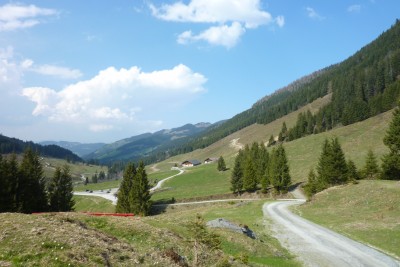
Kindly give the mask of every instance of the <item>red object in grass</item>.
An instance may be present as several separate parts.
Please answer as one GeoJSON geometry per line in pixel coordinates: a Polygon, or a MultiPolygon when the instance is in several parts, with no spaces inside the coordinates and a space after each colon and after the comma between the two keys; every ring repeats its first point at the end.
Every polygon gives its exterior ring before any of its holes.
{"type": "MultiPolygon", "coordinates": [[[[133,217],[136,216],[132,213],[110,213],[92,212],[82,212],[82,213],[93,216],[109,216],[126,217],[133,217]]],[[[56,212],[35,212],[31,214],[54,214],[58,212],[56,212]]]]}
{"type": "Polygon", "coordinates": [[[132,213],[108,213],[92,212],[84,212],[85,214],[95,216],[109,216],[126,217],[132,217],[135,215],[132,213]]]}

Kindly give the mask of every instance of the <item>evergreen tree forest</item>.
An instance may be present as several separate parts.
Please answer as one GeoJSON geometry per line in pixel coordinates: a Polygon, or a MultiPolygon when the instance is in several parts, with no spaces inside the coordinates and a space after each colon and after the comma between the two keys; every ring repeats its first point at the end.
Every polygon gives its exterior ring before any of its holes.
{"type": "Polygon", "coordinates": [[[150,192],[150,188],[146,172],[144,163],[140,162],[137,169],[134,163],[129,163],[126,167],[123,175],[123,179],[120,186],[118,194],[118,200],[116,208],[116,213],[133,213],[138,215],[145,216],[149,213],[151,206],[150,198],[151,198],[150,192]]]}
{"type": "Polygon", "coordinates": [[[285,151],[282,145],[280,145],[269,153],[263,143],[259,144],[255,142],[250,146],[246,145],[244,149],[240,150],[235,160],[234,166],[231,177],[231,191],[239,195],[242,191],[253,192],[261,187],[262,190],[265,194],[271,186],[277,193],[283,193],[287,192],[291,182],[288,163],[285,151]]]}
{"type": "Polygon", "coordinates": [[[44,145],[36,144],[32,142],[27,142],[14,138],[7,137],[0,134],[0,154],[23,153],[27,148],[31,148],[32,150],[37,151],[40,155],[45,156],[68,160],[74,162],[81,162],[83,161],[80,157],[73,153],[71,151],[56,145],[44,145]]]}
{"type": "Polygon", "coordinates": [[[30,148],[27,148],[23,155],[22,162],[18,163],[15,153],[7,158],[0,155],[0,212],[19,212],[23,213],[42,212],[51,210],[54,211],[67,211],[72,210],[73,205],[72,196],[72,187],[71,176],[67,168],[57,170],[47,191],[43,172],[43,168],[37,153],[30,148]]]}
{"type": "Polygon", "coordinates": [[[394,25],[375,40],[344,61],[313,73],[296,81],[291,84],[260,100],[249,109],[220,124],[219,126],[213,127],[185,142],[167,148],[163,147],[152,152],[146,162],[161,160],[177,154],[187,153],[199,148],[204,148],[221,139],[237,131],[255,123],[262,124],[267,124],[302,107],[315,100],[328,94],[332,95],[331,102],[314,114],[307,112],[299,117],[297,126],[287,131],[287,136],[281,136],[281,140],[293,140],[309,134],[327,131],[338,125],[348,125],[368,118],[394,108],[400,95],[400,23],[398,19],[394,25]]]}

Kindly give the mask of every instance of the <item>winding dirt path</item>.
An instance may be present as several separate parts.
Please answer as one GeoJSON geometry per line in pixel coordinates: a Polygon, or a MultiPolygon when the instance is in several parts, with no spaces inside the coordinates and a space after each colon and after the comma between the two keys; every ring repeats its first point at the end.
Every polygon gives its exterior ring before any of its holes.
{"type": "Polygon", "coordinates": [[[352,267],[356,266],[375,267],[386,267],[384,266],[396,267],[400,267],[400,262],[376,250],[309,221],[289,211],[288,207],[302,204],[306,200],[293,200],[289,201],[279,201],[264,204],[263,209],[264,216],[272,221],[271,226],[275,236],[281,243],[285,247],[290,251],[298,256],[299,260],[306,266],[352,267]]]}

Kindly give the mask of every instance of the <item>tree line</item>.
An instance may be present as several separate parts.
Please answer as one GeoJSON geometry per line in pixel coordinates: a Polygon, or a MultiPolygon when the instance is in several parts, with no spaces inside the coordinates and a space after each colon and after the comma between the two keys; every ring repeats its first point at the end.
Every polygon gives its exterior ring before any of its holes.
{"type": "Polygon", "coordinates": [[[38,152],[43,156],[47,156],[56,158],[63,159],[74,162],[82,162],[83,160],[78,156],[69,150],[56,145],[42,145],[34,143],[30,141],[25,142],[16,138],[11,138],[0,134],[0,154],[22,153],[29,147],[34,150],[38,152]]]}
{"type": "Polygon", "coordinates": [[[317,173],[311,168],[308,177],[308,183],[303,187],[308,197],[329,187],[350,182],[356,182],[360,179],[375,179],[400,180],[400,106],[393,111],[393,117],[383,141],[385,145],[389,148],[389,152],[383,156],[381,168],[379,166],[376,157],[371,149],[369,150],[366,157],[364,166],[361,170],[357,170],[356,166],[352,160],[346,160],[343,152],[337,138],[330,140],[326,139],[323,145],[322,149],[316,169],[317,173]]]}
{"type": "Polygon", "coordinates": [[[261,189],[264,193],[268,191],[269,187],[272,186],[276,193],[284,193],[288,191],[288,188],[291,183],[291,179],[289,171],[289,167],[284,147],[280,145],[274,148],[270,154],[263,143],[259,144],[255,142],[249,147],[247,144],[244,149],[239,151],[238,155],[236,156],[234,166],[231,177],[231,191],[234,193],[239,194],[243,191],[253,192],[261,186],[261,189]]]}
{"type": "Polygon", "coordinates": [[[0,154],[0,212],[16,212],[27,213],[51,211],[69,211],[73,209],[74,203],[72,198],[73,194],[72,179],[69,168],[66,164],[63,168],[57,167],[53,176],[47,184],[43,174],[43,168],[37,152],[28,147],[24,152],[21,163],[19,163],[15,154],[13,154],[8,158],[3,158],[0,154]]]}

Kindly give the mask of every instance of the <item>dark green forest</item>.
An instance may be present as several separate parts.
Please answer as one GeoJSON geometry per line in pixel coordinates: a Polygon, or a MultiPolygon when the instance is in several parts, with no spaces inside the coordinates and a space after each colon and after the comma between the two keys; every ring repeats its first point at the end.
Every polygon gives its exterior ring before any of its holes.
{"type": "Polygon", "coordinates": [[[329,130],[338,125],[346,125],[361,121],[393,108],[400,95],[400,21],[399,20],[388,30],[384,32],[375,40],[341,63],[333,65],[302,78],[270,95],[260,100],[249,109],[237,115],[221,124],[185,141],[178,144],[172,144],[168,147],[161,147],[149,154],[145,161],[149,163],[158,161],[174,155],[190,152],[196,149],[204,148],[225,137],[237,131],[255,123],[266,124],[295,111],[313,101],[330,93],[332,94],[331,102],[314,115],[312,133],[329,130]]]}
{"type": "Polygon", "coordinates": [[[71,151],[56,145],[41,145],[34,143],[30,141],[23,141],[15,138],[11,138],[0,134],[0,154],[7,154],[14,153],[19,154],[24,152],[27,148],[31,148],[34,151],[38,152],[42,156],[46,156],[55,158],[64,159],[74,162],[81,162],[83,161],[80,157],[73,153],[71,151]]]}

